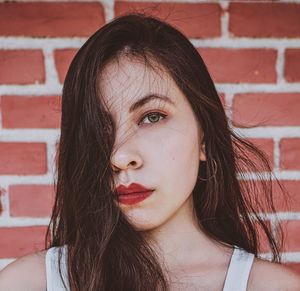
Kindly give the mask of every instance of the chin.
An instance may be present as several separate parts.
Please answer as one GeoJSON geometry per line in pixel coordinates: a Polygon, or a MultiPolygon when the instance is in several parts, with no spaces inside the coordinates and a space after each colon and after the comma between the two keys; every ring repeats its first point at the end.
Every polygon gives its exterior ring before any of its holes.
{"type": "Polygon", "coordinates": [[[150,231],[155,229],[160,225],[158,224],[150,221],[146,221],[140,218],[129,218],[129,221],[132,226],[133,226],[136,231],[146,231],[144,232],[150,231]]]}
{"type": "Polygon", "coordinates": [[[135,230],[138,231],[143,232],[143,231],[145,232],[153,230],[156,228],[157,228],[157,226],[149,223],[131,223],[135,230]]]}

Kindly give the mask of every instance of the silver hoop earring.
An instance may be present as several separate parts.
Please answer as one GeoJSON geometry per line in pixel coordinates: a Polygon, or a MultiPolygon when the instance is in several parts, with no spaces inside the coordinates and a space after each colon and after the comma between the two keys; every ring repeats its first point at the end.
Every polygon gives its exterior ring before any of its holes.
{"type": "Polygon", "coordinates": [[[217,161],[216,163],[215,159],[212,158],[213,168],[213,175],[208,178],[202,178],[199,176],[198,175],[198,180],[205,181],[207,181],[211,179],[216,176],[217,170],[217,161]]]}

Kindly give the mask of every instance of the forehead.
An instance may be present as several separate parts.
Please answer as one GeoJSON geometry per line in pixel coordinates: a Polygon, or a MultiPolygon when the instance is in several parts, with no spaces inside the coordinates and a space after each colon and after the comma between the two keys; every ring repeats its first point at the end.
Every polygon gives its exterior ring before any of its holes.
{"type": "Polygon", "coordinates": [[[106,65],[101,74],[99,85],[100,87],[101,97],[111,111],[115,110],[124,109],[124,107],[129,107],[133,102],[150,93],[156,93],[164,95],[168,95],[174,99],[180,93],[174,81],[161,65],[156,63],[154,69],[136,58],[125,56],[127,57],[122,57],[118,60],[115,60],[106,65]]]}

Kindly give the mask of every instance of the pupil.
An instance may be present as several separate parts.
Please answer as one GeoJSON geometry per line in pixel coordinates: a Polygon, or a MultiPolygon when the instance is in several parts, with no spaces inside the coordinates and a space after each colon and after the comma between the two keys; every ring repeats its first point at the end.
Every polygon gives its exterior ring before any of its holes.
{"type": "Polygon", "coordinates": [[[158,120],[157,119],[158,115],[156,114],[153,114],[149,115],[149,118],[151,122],[154,121],[154,122],[158,120]],[[153,116],[154,118],[155,119],[152,118],[153,116]]]}

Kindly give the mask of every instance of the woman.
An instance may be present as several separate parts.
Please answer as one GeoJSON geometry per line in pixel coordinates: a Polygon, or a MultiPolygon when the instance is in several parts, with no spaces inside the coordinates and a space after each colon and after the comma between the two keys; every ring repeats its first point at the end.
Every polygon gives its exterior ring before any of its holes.
{"type": "Polygon", "coordinates": [[[47,234],[45,250],[16,260],[0,273],[0,290],[137,290],[300,290],[300,281],[298,277],[280,264],[279,246],[268,226],[258,215],[263,211],[274,212],[270,182],[262,179],[259,190],[257,181],[239,181],[237,174],[247,171],[271,171],[265,156],[249,142],[240,138],[229,128],[225,113],[213,83],[203,61],[196,50],[184,35],[166,23],[153,17],[140,14],[133,14],[117,18],[100,29],[85,43],[74,58],[67,74],[63,89],[61,130],[56,188],[56,200],[47,234]],[[273,256],[273,263],[257,258],[260,245],[257,234],[259,226],[266,236],[273,256]],[[257,165],[246,155],[250,152],[261,160],[261,165],[257,165]],[[262,188],[265,200],[257,195],[262,188]],[[266,210],[261,205],[270,206],[266,210]]]}

